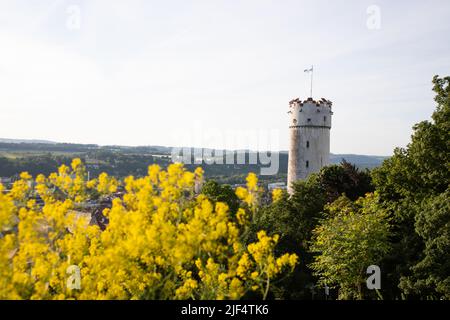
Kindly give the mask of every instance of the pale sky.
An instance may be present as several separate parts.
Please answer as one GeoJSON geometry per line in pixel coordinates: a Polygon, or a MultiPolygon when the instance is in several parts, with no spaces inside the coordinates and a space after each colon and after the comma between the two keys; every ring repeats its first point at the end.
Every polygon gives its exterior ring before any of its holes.
{"type": "Polygon", "coordinates": [[[432,75],[450,76],[450,1],[343,1],[256,0],[224,1],[72,0],[0,0],[0,138],[45,139],[62,142],[131,145],[191,145],[217,148],[288,149],[288,102],[295,97],[307,98],[309,94],[309,77],[302,70],[314,64],[314,97],[333,100],[333,125],[331,133],[331,152],[379,155],[390,155],[395,146],[404,146],[409,142],[413,124],[429,118],[435,107],[431,85],[432,75]],[[270,145],[266,148],[261,140],[247,137],[256,134],[270,137],[270,145]]]}

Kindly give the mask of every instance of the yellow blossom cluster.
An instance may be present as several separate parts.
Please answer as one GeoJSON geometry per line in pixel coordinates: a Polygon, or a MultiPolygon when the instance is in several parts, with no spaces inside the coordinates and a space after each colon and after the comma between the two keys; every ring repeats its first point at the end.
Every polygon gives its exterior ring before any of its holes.
{"type": "Polygon", "coordinates": [[[98,182],[96,179],[88,181],[88,187],[92,188],[96,186],[97,191],[101,194],[104,195],[110,194],[116,192],[118,188],[118,181],[113,177],[107,176],[109,175],[105,173],[101,173],[98,178],[98,182]]]}
{"type": "Polygon", "coordinates": [[[281,189],[273,189],[272,194],[272,201],[275,202],[276,202],[282,199],[283,195],[283,190],[281,189]]]}
{"type": "Polygon", "coordinates": [[[250,173],[246,179],[247,185],[246,183],[246,188],[242,187],[238,187],[235,192],[239,199],[246,203],[250,209],[254,212],[259,204],[260,196],[262,189],[258,185],[258,179],[255,173],[250,173]]]}
{"type": "Polygon", "coordinates": [[[57,188],[63,195],[72,200],[76,202],[81,202],[87,199],[86,188],[86,171],[84,166],[79,158],[73,160],[70,167],[64,165],[60,166],[57,173],[52,173],[49,177],[47,181],[41,177],[41,181],[44,185],[48,183],[57,188]]]}
{"type": "MultiPolygon", "coordinates": [[[[105,230],[101,231],[98,226],[89,224],[89,217],[83,213],[83,202],[88,200],[92,190],[106,196],[113,193],[119,188],[119,181],[103,173],[96,180],[86,181],[86,169],[79,159],[75,159],[70,167],[62,165],[57,172],[47,177],[40,175],[34,180],[27,174],[23,174],[8,193],[0,186],[0,299],[240,299],[249,291],[260,292],[265,299],[272,279],[293,269],[297,262],[297,256],[290,253],[277,258],[274,253],[278,236],[270,237],[262,230],[258,235],[258,241],[247,246],[243,244],[241,237],[248,217],[247,208],[240,208],[238,212],[238,222],[231,218],[228,206],[220,202],[213,204],[204,195],[195,193],[196,186],[201,185],[204,172],[200,169],[190,173],[180,164],[171,164],[166,171],[155,165],[150,166],[147,175],[141,178],[129,177],[124,180],[124,196],[113,200],[112,207],[103,211],[109,222],[105,230]],[[77,267],[80,271],[80,286],[75,288],[70,285],[77,267]],[[44,204],[38,204],[35,200],[39,195],[44,204]]],[[[250,206],[255,206],[259,189],[256,175],[250,174],[247,180],[247,187],[235,192],[246,195],[242,199],[250,206]]]]}

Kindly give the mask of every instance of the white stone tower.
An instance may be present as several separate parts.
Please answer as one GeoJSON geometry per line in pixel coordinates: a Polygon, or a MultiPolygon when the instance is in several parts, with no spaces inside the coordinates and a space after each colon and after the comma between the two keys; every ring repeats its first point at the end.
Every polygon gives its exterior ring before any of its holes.
{"type": "Polygon", "coordinates": [[[290,135],[290,140],[288,164],[288,178],[287,185],[289,193],[293,193],[291,184],[295,181],[301,179],[306,179],[310,173],[317,172],[324,166],[328,165],[330,161],[330,135],[332,111],[332,102],[323,98],[317,102],[312,98],[302,101],[297,98],[289,102],[289,107],[290,121],[289,125],[290,135]]]}

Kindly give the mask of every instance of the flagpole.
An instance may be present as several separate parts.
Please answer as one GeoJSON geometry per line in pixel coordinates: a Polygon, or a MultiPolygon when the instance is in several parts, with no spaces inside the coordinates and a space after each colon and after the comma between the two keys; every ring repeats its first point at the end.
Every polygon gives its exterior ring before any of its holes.
{"type": "Polygon", "coordinates": [[[310,96],[312,99],[313,95],[312,97],[313,89],[313,66],[312,64],[310,69],[305,69],[304,72],[308,72],[308,73],[310,72],[311,73],[310,86],[310,96]]]}

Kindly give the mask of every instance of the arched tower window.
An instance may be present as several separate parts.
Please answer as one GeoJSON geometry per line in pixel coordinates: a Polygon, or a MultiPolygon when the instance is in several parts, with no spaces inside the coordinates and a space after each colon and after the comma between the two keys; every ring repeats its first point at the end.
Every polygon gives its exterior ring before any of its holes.
{"type": "Polygon", "coordinates": [[[306,161],[306,168],[309,168],[309,161],[306,161]]]}
{"type": "Polygon", "coordinates": [[[309,148],[310,144],[308,140],[306,143],[306,147],[309,148]]]}

